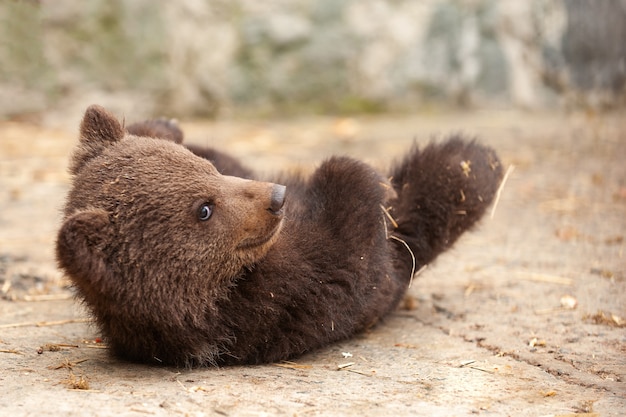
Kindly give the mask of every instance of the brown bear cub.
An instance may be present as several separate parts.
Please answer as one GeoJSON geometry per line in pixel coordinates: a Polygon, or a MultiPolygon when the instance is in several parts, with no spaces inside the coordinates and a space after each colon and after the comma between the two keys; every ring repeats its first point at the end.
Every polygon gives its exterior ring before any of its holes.
{"type": "Polygon", "coordinates": [[[143,122],[126,128],[102,107],[92,106],[86,112],[80,128],[80,142],[69,165],[73,179],[56,245],[58,263],[74,283],[78,296],[84,300],[115,355],[129,360],[181,366],[267,363],[292,358],[367,329],[396,307],[406,291],[414,272],[451,246],[461,234],[477,222],[493,200],[503,173],[495,151],[458,137],[420,149],[414,147],[385,175],[349,157],[332,157],[321,164],[308,178],[286,175],[264,183],[236,159],[215,150],[182,146],[182,134],[175,124],[162,120],[143,122]]]}

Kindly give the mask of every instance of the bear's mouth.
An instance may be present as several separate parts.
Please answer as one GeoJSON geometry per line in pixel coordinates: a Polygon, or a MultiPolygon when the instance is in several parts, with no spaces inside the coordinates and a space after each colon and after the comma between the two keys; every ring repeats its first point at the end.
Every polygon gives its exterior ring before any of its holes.
{"type": "Polygon", "coordinates": [[[238,250],[247,250],[258,247],[266,245],[277,237],[278,233],[282,226],[283,221],[280,221],[265,235],[245,239],[238,244],[236,248],[238,250]]]}

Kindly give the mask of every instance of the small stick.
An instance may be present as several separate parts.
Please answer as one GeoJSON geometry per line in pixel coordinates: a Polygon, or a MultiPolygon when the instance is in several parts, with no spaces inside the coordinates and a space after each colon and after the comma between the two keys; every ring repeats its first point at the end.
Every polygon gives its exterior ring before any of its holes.
{"type": "Polygon", "coordinates": [[[495,215],[496,208],[499,202],[502,190],[503,189],[506,182],[511,173],[514,171],[515,167],[514,165],[509,165],[501,182],[496,192],[496,195],[494,203],[491,211],[490,218],[493,219],[495,215]]]}

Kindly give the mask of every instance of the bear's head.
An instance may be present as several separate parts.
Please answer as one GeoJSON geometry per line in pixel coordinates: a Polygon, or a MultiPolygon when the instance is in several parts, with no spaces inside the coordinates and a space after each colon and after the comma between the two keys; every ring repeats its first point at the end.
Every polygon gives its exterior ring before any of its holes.
{"type": "Polygon", "coordinates": [[[168,355],[157,346],[177,344],[199,345],[192,340],[183,340],[207,332],[207,319],[217,300],[228,296],[228,291],[243,271],[265,256],[280,234],[285,186],[221,175],[210,162],[194,155],[182,146],[170,141],[127,134],[118,120],[101,107],[93,106],[86,111],[80,130],[80,142],[71,160],[70,169],[73,179],[56,245],[58,264],[72,280],[78,294],[92,311],[105,336],[109,337],[117,354],[141,360],[147,344],[154,344],[153,357],[168,355]],[[167,338],[182,338],[178,342],[167,338]]]}

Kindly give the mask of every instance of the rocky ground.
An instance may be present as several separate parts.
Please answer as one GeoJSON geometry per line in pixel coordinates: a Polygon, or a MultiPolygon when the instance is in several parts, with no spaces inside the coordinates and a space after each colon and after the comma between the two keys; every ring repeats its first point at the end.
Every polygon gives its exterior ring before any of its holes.
{"type": "Polygon", "coordinates": [[[110,357],[98,334],[55,266],[52,249],[63,199],[68,186],[67,159],[75,142],[79,116],[69,122],[59,121],[54,127],[10,122],[0,123],[0,413],[4,415],[190,415],[258,416],[361,415],[623,416],[626,411],[626,242],[626,123],[616,114],[541,114],[488,111],[346,119],[315,118],[284,121],[183,122],[190,141],[219,147],[239,156],[255,168],[271,172],[281,167],[308,169],[329,153],[350,154],[383,166],[415,140],[420,144],[451,130],[475,134],[498,150],[510,172],[493,212],[471,233],[415,279],[402,308],[368,333],[286,363],[216,369],[182,369],[150,367],[120,362],[110,357]]]}

